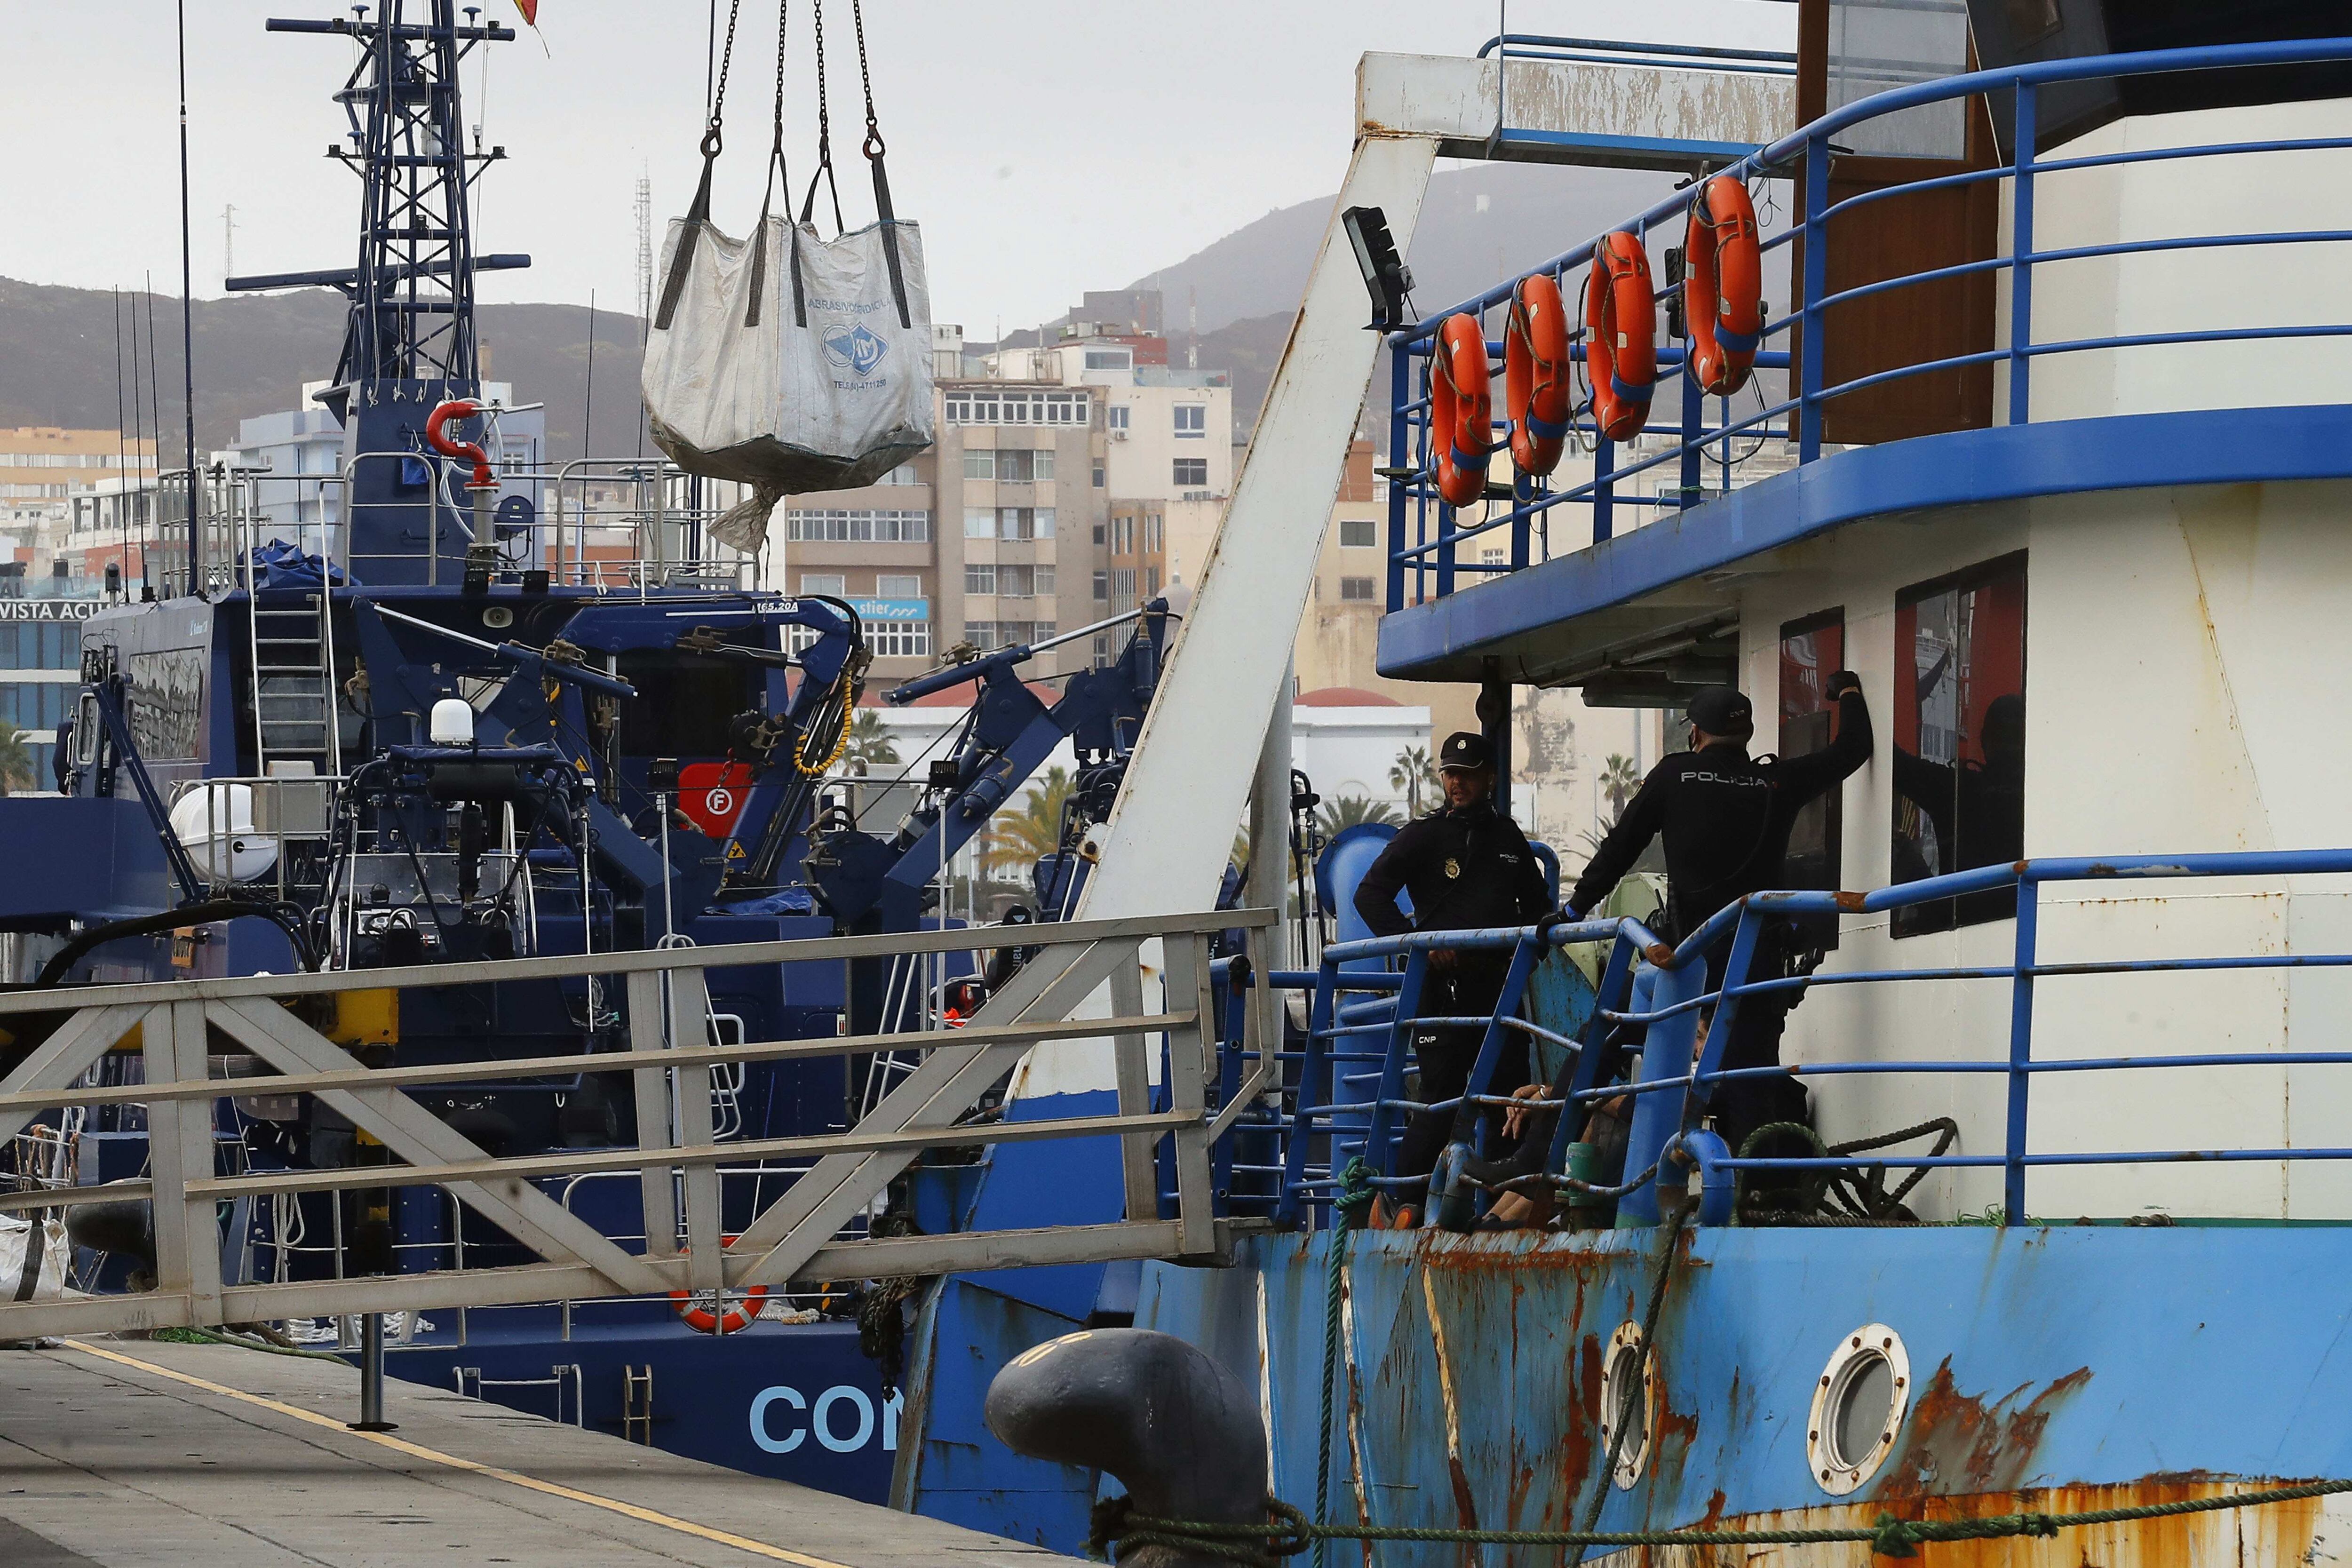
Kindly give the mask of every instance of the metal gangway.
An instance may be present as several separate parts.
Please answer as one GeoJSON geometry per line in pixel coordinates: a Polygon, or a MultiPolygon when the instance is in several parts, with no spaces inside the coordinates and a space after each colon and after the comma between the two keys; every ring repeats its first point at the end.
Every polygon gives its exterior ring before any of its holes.
{"type": "MultiPolygon", "coordinates": [[[[1221,1111],[1208,1102],[1222,1059],[1210,947],[1234,930],[1262,959],[1272,916],[1231,910],[1017,928],[1039,951],[968,1025],[887,1034],[721,1043],[713,1038],[709,970],[961,952],[988,944],[985,928],[358,971],[15,992],[0,996],[0,1024],[20,1046],[0,1085],[0,1143],[37,1122],[56,1128],[108,1105],[144,1109],[151,1163],[139,1180],[75,1184],[33,1177],[0,1200],[0,1213],[40,1215],[83,1204],[142,1199],[152,1204],[156,1268],[152,1290],[0,1302],[0,1339],[635,1296],[715,1299],[760,1287],[1138,1258],[1228,1257],[1234,1224],[1217,1216],[1208,1152],[1271,1078],[1273,1067],[1221,1111]],[[219,1212],[234,1201],[399,1187],[434,1187],[533,1255],[525,1264],[443,1268],[338,1278],[224,1281],[219,1212]],[[318,1003],[358,992],[580,979],[620,993],[625,1050],[373,1068],[305,1019],[318,1003]],[[891,1182],[927,1152],[1038,1140],[1118,1139],[1129,1217],[1110,1224],[919,1236],[874,1236],[866,1223],[891,1182]],[[640,1142],[499,1159],[411,1095],[435,1085],[561,1079],[589,1072],[629,1074],[640,1142]],[[714,1082],[745,1063],[887,1053],[920,1061],[857,1123],[840,1132],[756,1140],[716,1135],[714,1082]],[[215,1102],[254,1095],[303,1098],[337,1113],[385,1149],[390,1164],[224,1172],[216,1156],[215,1102]],[[1111,1113],[1034,1119],[967,1119],[1026,1055],[1107,1054],[1119,1088],[1111,1113]],[[601,1232],[565,1203],[569,1183],[617,1172],[638,1181],[646,1222],[642,1253],[601,1232]],[[721,1168],[772,1167],[740,1232],[722,1226],[721,1168]],[[101,1085],[104,1059],[124,1053],[143,1070],[101,1085]],[[1171,1201],[1160,1200],[1162,1168],[1173,1174],[1171,1201]]],[[[1248,1030],[1266,1051],[1271,1014],[1261,1006],[1248,1030]]]]}

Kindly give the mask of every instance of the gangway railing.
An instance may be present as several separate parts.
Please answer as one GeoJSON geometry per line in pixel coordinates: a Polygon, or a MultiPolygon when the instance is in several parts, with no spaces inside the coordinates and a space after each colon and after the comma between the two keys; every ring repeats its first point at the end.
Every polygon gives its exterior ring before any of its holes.
{"type": "MultiPolygon", "coordinates": [[[[1732,903],[1675,945],[1633,918],[1401,935],[1330,944],[1315,972],[1273,971],[1259,990],[1303,993],[1311,1002],[1303,1041],[1277,1051],[1284,1092],[1240,1121],[1234,1147],[1217,1151],[1234,1212],[1269,1215],[1281,1226],[1326,1226],[1355,1160],[1359,1190],[1385,1191],[1416,1205],[1486,1141],[1485,1110],[1516,1108],[1552,1122],[1548,1146],[1511,1187],[1550,1186],[1571,1202],[1616,1203],[1620,1225],[1657,1220],[1662,1185],[1672,1193],[1697,1173],[1701,1223],[1730,1223],[1739,1182],[1874,1168],[1999,1170],[2002,1223],[2024,1223],[2032,1172],[2111,1165],[2352,1161],[2352,1141],[2274,1146],[2053,1148],[2032,1138],[2032,1090],[2044,1075],[2352,1066],[2352,1049],[2036,1054],[2036,997],[2054,983],[2125,974],[2160,987],[2162,975],[2352,969],[2352,952],[2273,952],[2051,961],[2041,951],[2044,889],[2088,884],[2104,889],[2235,879],[2286,879],[2352,873],[2352,849],[2021,860],[1859,892],[1774,891],[1732,903]],[[1795,1154],[1735,1152],[1706,1126],[1716,1093],[1727,1084],[1785,1074],[1801,1080],[1846,1077],[1995,1078],[2002,1092],[1998,1151],[1795,1154]],[[2006,988],[2008,1025],[1981,1058],[1921,1058],[1895,1055],[1740,1068],[1724,1065],[1744,1000],[1841,987],[1890,987],[1951,982],[2006,988]],[[2010,962],[1765,974],[1754,968],[1769,924],[1794,917],[1882,916],[1971,896],[2013,899],[2015,930],[2010,962]],[[1572,1036],[1549,1029],[1528,1015],[1529,978],[1555,948],[1596,949],[1601,960],[1591,1013],[1572,1036]],[[1433,952],[1491,953],[1509,964],[1492,1011],[1466,1016],[1433,1016],[1423,1005],[1433,952]],[[1461,1097],[1430,1102],[1409,1091],[1421,1030],[1479,1029],[1480,1046],[1461,1097]],[[1635,1105],[1620,1178],[1612,1186],[1571,1167],[1571,1152],[1594,1105],[1624,1098],[1635,1105]],[[1396,1174],[1399,1137],[1407,1118],[1424,1111],[1454,1116],[1454,1143],[1436,1177],[1396,1174]],[[1512,1034],[1565,1051],[1573,1069],[1538,1098],[1496,1076],[1512,1034]]],[[[1238,1034],[1224,1047],[1239,1062],[1238,1034]]]]}
{"type": "MultiPolygon", "coordinates": [[[[2034,367],[2050,358],[2103,351],[2198,352],[2198,345],[2326,339],[2352,333],[2352,321],[2290,319],[2327,306],[2307,291],[2284,289],[2242,296],[2265,321],[2249,323],[2223,314],[2178,330],[2038,334],[2034,288],[2038,270],[2103,258],[2352,241],[2352,228],[2341,225],[2121,237],[2095,244],[2042,245],[2036,241],[2037,181],[2088,171],[2175,161],[2352,151],[2352,135],[2238,138],[2045,157],[2038,148],[2042,93],[2066,84],[2155,75],[2352,61],[2352,37],[2228,45],[2054,60],[1959,74],[1899,87],[1851,103],[1715,172],[1751,182],[1790,182],[1801,195],[1801,216],[1764,237],[1765,253],[1787,250],[1799,303],[1765,323],[1757,368],[1773,374],[1773,393],[1758,379],[1752,413],[1717,398],[1711,417],[1676,349],[1662,345],[1654,402],[1660,423],[1632,451],[1600,436],[1582,404],[1570,419],[1578,448],[1591,455],[1591,478],[1555,489],[1520,474],[1467,515],[1437,496],[1430,400],[1432,355],[1441,326],[1458,312],[1476,317],[1490,336],[1522,278],[1551,276],[1580,318],[1581,281],[1602,236],[1580,244],[1387,338],[1391,357],[1386,607],[1391,612],[1585,546],[1585,539],[1554,538],[1549,523],[1560,508],[1584,508],[1593,545],[1619,531],[1618,508],[1635,508],[1634,521],[1705,505],[1755,474],[1810,464],[1824,455],[1824,414],[1831,403],[1928,374],[1982,368],[2007,379],[1993,416],[2013,426],[2034,420],[2034,367]],[[1990,184],[2001,189],[2010,216],[1995,255],[1829,289],[1833,220],[1889,199],[1990,184]],[[1990,348],[1916,360],[1832,382],[1828,369],[1838,307],[1926,285],[1987,277],[2003,285],[2000,338],[1990,348]],[[2008,121],[2010,157],[1831,199],[1831,166],[1854,126],[1935,103],[1979,99],[2008,121]],[[1644,496],[1628,485],[1643,474],[1669,481],[1644,496]]],[[[1694,195],[1680,192],[1609,226],[1675,244],[1694,195]]],[[[1515,58],[1574,58],[1593,41],[1512,37],[1487,45],[1515,58]]],[[[1508,462],[1508,420],[1497,396],[1494,450],[1508,462]]],[[[1571,333],[1571,358],[1583,365],[1582,327],[1571,333]]],[[[1499,376],[1500,341],[1487,346],[1499,376]]],[[[1769,232],[1773,204],[1759,203],[1769,232]]]]}
{"type": "Polygon", "coordinates": [[[1261,952],[1274,916],[1261,910],[1020,927],[1036,953],[962,1026],[893,1034],[712,1043],[709,971],[969,950],[989,944],[986,928],[332,973],[26,991],[0,994],[0,1024],[17,1044],[0,1084],[0,1140],[30,1124],[130,1104],[144,1110],[150,1161],[142,1179],[0,1194],[0,1211],[44,1211],[132,1198],[152,1203],[156,1286],[143,1292],[0,1303],[0,1338],[635,1296],[715,1298],[751,1287],[1148,1257],[1210,1258],[1229,1250],[1231,1221],[1214,1213],[1208,1150],[1217,1131],[1206,1098],[1216,1032],[1209,948],[1232,930],[1261,952]],[[437,1187],[532,1257],[529,1263],[314,1279],[224,1281],[218,1208],[302,1194],[437,1187]],[[351,993],[530,981],[610,984],[625,991],[625,1050],[373,1068],[306,1021],[306,1009],[351,993]],[[890,1181],[929,1150],[1103,1137],[1120,1142],[1129,1218],[1083,1226],[880,1237],[861,1224],[890,1181]],[[498,1158],[411,1095],[432,1087],[572,1078],[586,1072],[629,1075],[639,1142],[498,1158]],[[856,1124],[842,1131],[754,1139],[713,1137],[712,1076],[738,1064],[855,1057],[885,1051],[921,1054],[921,1063],[856,1124]],[[216,1100],[254,1096],[307,1096],[382,1145],[394,1163],[222,1172],[215,1167],[216,1100]],[[1105,1039],[1120,1071],[1115,1112],[1032,1120],[962,1121],[1027,1053],[1071,1050],[1105,1039]],[[635,1252],[566,1206],[565,1183],[599,1173],[627,1173],[640,1184],[644,1240],[635,1252]],[[749,1224],[722,1223],[721,1170],[764,1167],[749,1224]],[[135,1052],[145,1080],[94,1085],[95,1068],[113,1052],[135,1052]],[[1176,1199],[1163,1207],[1153,1185],[1158,1160],[1174,1169],[1176,1199]],[[1149,1071],[1154,1043],[1166,1068],[1155,1101],[1149,1071]]]}

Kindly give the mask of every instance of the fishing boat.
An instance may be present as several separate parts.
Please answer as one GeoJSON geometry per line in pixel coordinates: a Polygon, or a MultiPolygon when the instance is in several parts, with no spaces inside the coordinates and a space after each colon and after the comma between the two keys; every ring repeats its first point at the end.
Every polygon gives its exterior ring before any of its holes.
{"type": "MultiPolygon", "coordinates": [[[[1367,55],[1359,74],[1359,145],[1324,265],[1365,285],[1388,352],[1385,675],[1484,684],[1496,716],[1515,686],[1578,687],[1589,703],[1668,709],[1715,683],[1751,695],[1761,750],[1795,755],[1829,742],[1829,675],[1855,672],[1878,732],[1872,760],[1796,830],[1783,883],[1678,931],[1644,906],[1544,927],[1344,940],[1235,984],[1287,1009],[1288,1028],[1228,1043],[1222,1086],[1250,1094],[1220,1170],[1237,1237],[1230,1268],[1144,1263],[1131,1322],[1196,1347],[1260,1420],[1234,1426],[1231,1464],[1160,1452],[1113,1480],[1049,1443],[1012,1458],[934,1405],[899,1465],[902,1502],[1068,1545],[1104,1498],[1193,1496],[1202,1466],[1270,1491],[1190,1538],[1136,1525],[1164,1560],[1212,1561],[1254,1524],[1318,1560],[1867,1562],[1874,1549],[1949,1562],[2337,1562],[2346,1549],[2342,1269],[2344,835],[2332,805],[2344,743],[2326,719],[2346,584],[2347,385],[2336,354],[2349,40],[2206,26],[2169,34],[1971,5],[1946,63],[1885,88],[1887,63],[1809,5],[1797,54],[1777,60],[1566,38],[1497,37],[1477,61],[1367,55]],[[1397,288],[1432,153],[1675,168],[1681,188],[1454,305],[1413,309],[1397,288]],[[1507,953],[1512,967],[1434,1175],[1398,1176],[1433,951],[1507,953]],[[1780,1059],[1804,1092],[1802,1118],[1731,1141],[1718,1123],[1725,1059],[1738,1010],[1794,996],[1780,1059]],[[1520,459],[1549,416],[1518,385],[1532,289],[1570,301],[1570,460],[1550,477],[1520,459]],[[1741,301],[1712,262],[1732,199],[1763,214],[1741,301]],[[1486,1112],[1515,1095],[1541,1120],[1510,1163],[1486,1112]],[[1426,1208],[1416,1229],[1370,1228],[1377,1193],[1426,1208]],[[1534,1086],[1497,1076],[1512,1035],[1536,1048],[1534,1086]],[[1637,314],[1595,309],[1647,257],[1637,314]],[[1720,374],[1735,337],[1753,372],[1720,374]]],[[[1029,1351],[976,1283],[942,1298],[929,1354],[943,1364],[982,1345],[1034,1379],[1080,1333],[1029,1351]]],[[[1167,1378],[1121,1419],[1223,1432],[1167,1378]]],[[[1092,1434],[1118,1426],[1083,1358],[1061,1398],[1092,1434]]],[[[1362,854],[1326,864],[1326,903],[1345,912],[1362,854]]]]}

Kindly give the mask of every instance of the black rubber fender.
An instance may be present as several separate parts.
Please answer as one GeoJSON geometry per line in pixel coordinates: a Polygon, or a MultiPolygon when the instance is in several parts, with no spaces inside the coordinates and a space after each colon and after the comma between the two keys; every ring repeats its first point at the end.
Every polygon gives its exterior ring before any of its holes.
{"type": "MultiPolygon", "coordinates": [[[[1267,1519],[1268,1469],[1265,1427],[1255,1390],[1203,1352],[1176,1336],[1147,1330],[1105,1329],[1074,1333],[1034,1347],[1007,1365],[992,1382],[982,1411],[989,1431],[1016,1453],[1072,1466],[1105,1470],[1124,1485],[1138,1515],[1199,1521],[1263,1524],[1267,1519]]],[[[1131,1551],[1122,1562],[1159,1565],[1218,1564],[1225,1560],[1152,1546],[1131,1551]]]]}

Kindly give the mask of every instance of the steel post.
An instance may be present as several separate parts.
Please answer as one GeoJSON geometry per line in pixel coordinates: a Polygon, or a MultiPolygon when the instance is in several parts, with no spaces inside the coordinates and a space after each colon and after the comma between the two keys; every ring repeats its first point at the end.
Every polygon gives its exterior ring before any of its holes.
{"type": "Polygon", "coordinates": [[[1799,463],[1810,463],[1820,457],[1823,409],[1819,396],[1824,385],[1824,321],[1819,303],[1827,291],[1825,211],[1829,204],[1829,142],[1826,133],[1816,133],[1807,139],[1804,162],[1805,215],[1801,260],[1803,279],[1800,343],[1799,463]]]}
{"type": "Polygon", "coordinates": [[[383,1314],[370,1311],[362,1317],[361,1373],[361,1410],[359,1421],[349,1424],[350,1429],[365,1432],[385,1432],[396,1429],[396,1425],[383,1420],[384,1331],[383,1314]]]}
{"type": "Polygon", "coordinates": [[[1412,440],[1404,407],[1410,390],[1411,351],[1392,342],[1388,348],[1391,365],[1391,405],[1389,461],[1386,493],[1388,504],[1386,605],[1391,614],[1404,607],[1404,595],[1407,502],[1411,481],[1403,476],[1412,468],[1412,440]]]}
{"type": "Polygon", "coordinates": [[[2031,875],[2020,878],[2016,890],[2015,965],[2012,990],[2002,1214],[2006,1224],[2023,1224],[2027,1214],[2025,1187],[2029,1093],[2032,1073],[2032,1026],[2037,939],[2038,880],[2031,875]]]}
{"type": "Polygon", "coordinates": [[[2030,358],[2027,352],[2032,343],[2032,254],[2033,247],[2033,162],[2037,132],[2036,89],[2029,82],[2019,83],[2015,98],[2015,138],[2009,360],[2010,374],[2008,423],[2014,426],[2030,423],[2030,358]]]}

